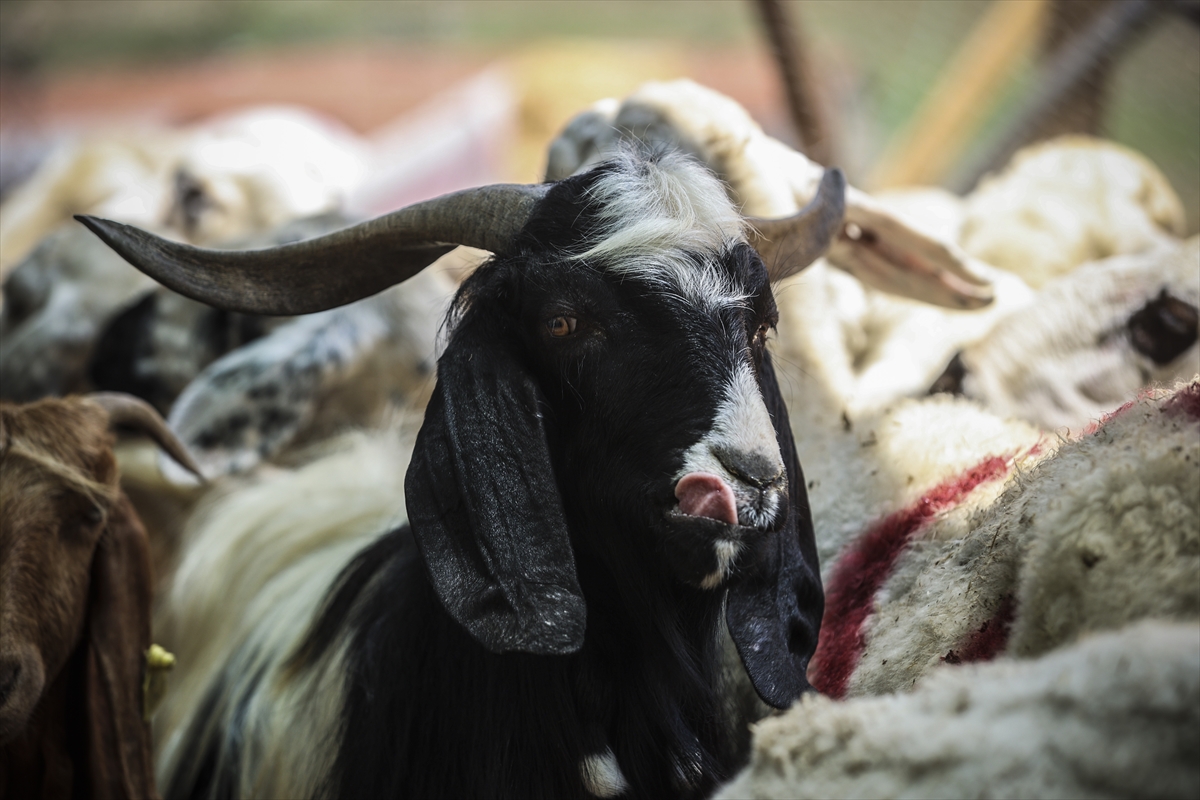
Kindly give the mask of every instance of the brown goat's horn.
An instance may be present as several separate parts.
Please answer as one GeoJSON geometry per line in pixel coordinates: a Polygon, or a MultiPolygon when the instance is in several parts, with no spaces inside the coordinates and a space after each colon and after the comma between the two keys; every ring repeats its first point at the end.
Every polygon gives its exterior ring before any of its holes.
{"type": "Polygon", "coordinates": [[[831,168],[825,170],[816,195],[803,209],[793,216],[779,219],[749,218],[751,243],[763,259],[772,282],[783,279],[805,268],[827,251],[841,227],[845,210],[845,178],[840,169],[831,168]]]}
{"type": "Polygon", "coordinates": [[[75,216],[132,265],[182,295],[225,310],[270,315],[298,315],[329,309],[364,298],[409,278],[459,244],[497,252],[506,249],[544,195],[549,186],[507,184],[469,189],[418,203],[331,234],[296,243],[258,250],[228,251],[198,248],[170,241],[128,225],[85,215],[75,216]]]}
{"type": "Polygon", "coordinates": [[[183,444],[170,429],[155,409],[143,400],[127,394],[111,392],[101,392],[88,395],[89,399],[95,402],[109,413],[109,426],[121,425],[128,426],[148,435],[173,459],[183,467],[197,476],[202,482],[205,480],[199,468],[183,444]]]}

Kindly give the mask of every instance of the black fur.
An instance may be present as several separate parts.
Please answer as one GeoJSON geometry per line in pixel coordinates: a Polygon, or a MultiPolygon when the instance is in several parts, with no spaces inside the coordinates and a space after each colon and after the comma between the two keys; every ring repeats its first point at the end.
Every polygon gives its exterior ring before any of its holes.
{"type": "Polygon", "coordinates": [[[118,314],[108,322],[98,339],[88,365],[88,379],[96,390],[125,392],[146,400],[165,416],[186,384],[205,367],[228,352],[258,339],[268,332],[270,323],[262,317],[225,311],[175,296],[165,315],[161,307],[171,291],[162,287],[118,314]],[[160,352],[164,340],[158,333],[166,328],[175,328],[175,335],[165,341],[185,343],[160,352]]]}
{"type": "Polygon", "coordinates": [[[586,192],[605,169],[555,185],[510,252],[500,254],[465,281],[450,315],[451,336],[405,484],[411,526],[391,532],[360,554],[342,573],[291,668],[306,669],[346,645],[346,698],[333,771],[323,794],[336,797],[586,797],[580,761],[611,749],[633,797],[704,797],[741,765],[749,740],[747,724],[729,701],[734,689],[722,675],[723,613],[756,690],[768,703],[786,707],[808,688],[804,673],[815,644],[823,604],[809,511],[787,419],[762,336],[777,318],[765,268],[747,244],[721,254],[721,265],[751,298],[743,305],[703,312],[635,277],[617,279],[599,265],[564,259],[563,253],[580,252],[601,230],[586,192]],[[725,589],[696,588],[716,566],[711,536],[720,521],[668,516],[685,451],[711,429],[731,372],[748,354],[767,402],[788,474],[789,504],[738,561],[725,589]],[[563,315],[579,320],[573,336],[553,338],[545,322],[563,315]]]}
{"type": "Polygon", "coordinates": [[[1151,359],[1156,365],[1163,366],[1169,364],[1189,349],[1197,341],[1199,316],[1197,307],[1179,298],[1173,296],[1164,288],[1156,298],[1131,315],[1128,325],[1129,336],[1134,349],[1151,359]]]}

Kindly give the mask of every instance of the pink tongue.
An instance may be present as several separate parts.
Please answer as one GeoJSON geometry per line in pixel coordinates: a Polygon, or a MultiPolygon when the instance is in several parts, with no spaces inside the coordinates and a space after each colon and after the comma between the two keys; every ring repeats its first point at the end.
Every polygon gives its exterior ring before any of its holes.
{"type": "Polygon", "coordinates": [[[675,490],[680,509],[686,515],[715,519],[732,525],[737,523],[737,515],[735,499],[731,488],[719,477],[709,473],[697,472],[688,474],[678,481],[675,490]]]}

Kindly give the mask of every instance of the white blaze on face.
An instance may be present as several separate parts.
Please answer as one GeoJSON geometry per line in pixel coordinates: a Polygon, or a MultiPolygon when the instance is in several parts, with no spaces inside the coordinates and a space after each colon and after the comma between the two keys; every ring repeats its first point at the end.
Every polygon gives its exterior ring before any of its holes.
{"type": "MultiPolygon", "coordinates": [[[[749,364],[741,363],[734,369],[710,431],[685,452],[682,467],[675,477],[676,484],[684,476],[694,473],[707,473],[718,476],[732,489],[736,502],[739,523],[748,526],[766,525],[778,511],[782,496],[777,492],[762,492],[758,487],[750,485],[730,471],[717,453],[740,454],[750,460],[771,466],[773,475],[783,474],[783,463],[774,428],[749,364]]],[[[719,567],[702,582],[702,588],[714,588],[725,580],[742,545],[738,540],[717,540],[713,545],[719,567]]]]}
{"type": "Polygon", "coordinates": [[[611,159],[617,166],[597,181],[589,192],[599,205],[599,217],[605,230],[597,243],[574,258],[595,261],[611,274],[643,280],[657,290],[704,310],[713,310],[744,302],[747,294],[718,267],[719,259],[735,244],[745,241],[742,218],[728,198],[721,182],[706,168],[682,154],[668,153],[648,162],[639,158],[630,150],[619,150],[611,159]]]}

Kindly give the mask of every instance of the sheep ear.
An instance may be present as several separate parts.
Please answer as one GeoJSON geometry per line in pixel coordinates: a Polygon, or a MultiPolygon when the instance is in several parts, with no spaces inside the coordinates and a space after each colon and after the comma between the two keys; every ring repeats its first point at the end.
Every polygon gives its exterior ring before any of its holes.
{"type": "Polygon", "coordinates": [[[472,321],[457,329],[438,365],[438,381],[426,411],[405,483],[409,519],[434,587],[445,609],[492,653],[515,651],[545,655],[574,653],[582,645],[587,613],[576,573],[573,554],[540,411],[541,395],[533,380],[505,346],[503,334],[491,331],[482,321],[472,321]]]}
{"type": "Polygon", "coordinates": [[[142,700],[145,655],[150,645],[151,572],[148,538],[128,499],[122,495],[109,511],[107,527],[96,548],[91,571],[85,676],[86,748],[91,794],[100,797],[155,797],[149,725],[143,718],[142,700]]]}
{"type": "Polygon", "coordinates": [[[738,571],[729,587],[726,615],[729,631],[755,690],[763,701],[775,708],[787,708],[810,687],[806,675],[808,662],[815,650],[824,604],[817,562],[814,532],[804,482],[787,415],[769,357],[765,356],[761,375],[763,392],[789,476],[790,513],[782,530],[763,539],[756,548],[740,557],[738,571]]]}

